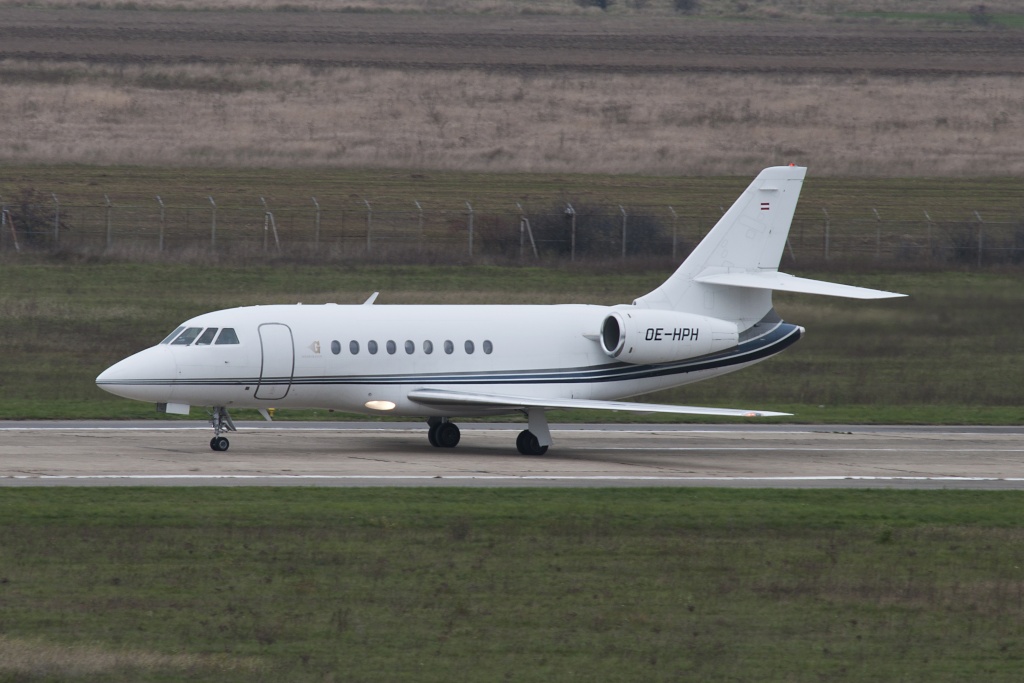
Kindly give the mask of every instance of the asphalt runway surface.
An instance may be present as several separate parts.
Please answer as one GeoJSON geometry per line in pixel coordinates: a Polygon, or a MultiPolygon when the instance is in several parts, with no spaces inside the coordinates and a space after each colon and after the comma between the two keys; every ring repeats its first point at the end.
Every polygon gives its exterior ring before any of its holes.
{"type": "Polygon", "coordinates": [[[0,422],[0,486],[281,486],[620,486],[696,486],[817,488],[1024,489],[1024,427],[930,427],[747,425],[551,425],[555,443],[544,457],[522,456],[515,451],[514,439],[524,424],[462,424],[462,442],[453,450],[433,448],[427,442],[424,423],[240,423],[227,452],[216,453],[208,448],[212,430],[200,422],[0,422]]]}

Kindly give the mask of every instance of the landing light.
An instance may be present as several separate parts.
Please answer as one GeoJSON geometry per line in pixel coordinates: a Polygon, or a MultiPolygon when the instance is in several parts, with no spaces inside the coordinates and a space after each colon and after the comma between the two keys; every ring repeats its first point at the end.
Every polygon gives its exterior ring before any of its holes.
{"type": "Polygon", "coordinates": [[[384,400],[371,400],[364,403],[365,407],[372,410],[385,411],[389,411],[395,409],[397,405],[393,402],[384,400]]]}

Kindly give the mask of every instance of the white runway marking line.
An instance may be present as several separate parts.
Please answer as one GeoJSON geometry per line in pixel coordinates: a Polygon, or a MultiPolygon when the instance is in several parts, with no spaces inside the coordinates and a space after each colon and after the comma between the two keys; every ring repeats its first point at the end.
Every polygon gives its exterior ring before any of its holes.
{"type": "Polygon", "coordinates": [[[631,452],[654,451],[670,451],[677,452],[694,451],[698,452],[709,451],[744,452],[748,451],[783,452],[853,452],[857,453],[870,452],[888,452],[905,453],[909,452],[932,453],[1024,453],[1024,449],[995,449],[982,447],[972,448],[945,449],[937,448],[836,448],[827,446],[815,447],[741,447],[737,446],[693,447],[649,446],[647,447],[596,447],[583,449],[589,451],[622,451],[631,452]]]}
{"type": "Polygon", "coordinates": [[[228,479],[251,480],[438,480],[537,480],[580,481],[721,481],[725,482],[848,481],[923,481],[950,482],[1024,482],[1024,477],[969,477],[947,476],[893,476],[837,475],[777,477],[711,476],[686,477],[676,476],[623,476],[605,475],[583,476],[561,475],[451,475],[447,476],[431,475],[252,475],[230,474],[219,475],[175,474],[153,475],[110,474],[106,475],[8,475],[0,478],[20,480],[106,480],[117,479],[140,480],[217,480],[228,479]]]}

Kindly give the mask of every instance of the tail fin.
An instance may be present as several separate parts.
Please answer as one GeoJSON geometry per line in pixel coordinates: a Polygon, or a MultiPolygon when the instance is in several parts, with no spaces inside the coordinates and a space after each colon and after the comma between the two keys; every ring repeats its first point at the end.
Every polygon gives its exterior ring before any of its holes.
{"type": "Polygon", "coordinates": [[[742,332],[772,312],[772,289],[858,298],[882,298],[902,295],[793,277],[777,272],[779,267],[806,171],[805,167],[783,166],[764,169],[754,180],[669,279],[656,289],[633,302],[638,307],[691,312],[736,322],[742,332]]]}

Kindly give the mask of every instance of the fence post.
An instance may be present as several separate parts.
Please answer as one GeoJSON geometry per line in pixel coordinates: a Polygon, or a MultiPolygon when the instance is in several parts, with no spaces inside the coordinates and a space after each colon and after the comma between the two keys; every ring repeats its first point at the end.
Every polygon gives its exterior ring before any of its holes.
{"type": "Polygon", "coordinates": [[[50,194],[55,204],[55,211],[54,232],[53,236],[54,246],[58,246],[59,242],[60,211],[60,205],[57,197],[54,192],[50,194]]]}
{"type": "Polygon", "coordinates": [[[157,194],[156,199],[160,207],[159,241],[159,251],[162,252],[164,248],[165,232],[165,207],[161,197],[157,194]]]}
{"type": "Polygon", "coordinates": [[[16,228],[13,219],[13,217],[10,212],[5,206],[0,209],[0,226],[2,226],[3,220],[4,218],[10,226],[11,233],[16,252],[20,253],[20,245],[17,238],[16,228]]]}
{"type": "Polygon", "coordinates": [[[524,211],[520,203],[516,201],[516,205],[520,212],[520,260],[523,256],[524,244],[524,230],[529,239],[535,259],[539,259],[539,255],[530,224],[529,220],[524,211]]]}
{"type": "Polygon", "coordinates": [[[261,195],[260,200],[265,210],[264,233],[264,254],[267,250],[268,236],[268,228],[272,229],[275,240],[275,245],[279,254],[281,250],[280,242],[273,213],[269,209],[264,197],[261,195]]]}
{"type": "Polygon", "coordinates": [[[424,219],[423,210],[421,204],[416,200],[414,200],[414,203],[417,208],[418,212],[418,224],[419,236],[422,242],[424,230],[424,219]]]}
{"type": "Polygon", "coordinates": [[[673,217],[672,242],[672,249],[671,253],[673,262],[676,260],[677,248],[677,229],[678,215],[672,206],[667,206],[673,217]]]}
{"type": "Polygon", "coordinates": [[[217,206],[212,196],[207,196],[213,208],[212,210],[211,233],[211,250],[215,249],[216,245],[216,226],[217,206]]]}
{"type": "Polygon", "coordinates": [[[368,200],[364,199],[364,202],[367,208],[366,227],[366,247],[368,253],[372,250],[372,208],[368,200]]]}
{"type": "Polygon", "coordinates": [[[261,204],[264,209],[264,229],[263,252],[265,255],[268,248],[270,213],[264,198],[262,195],[260,198],[261,204]]]}
{"type": "Polygon", "coordinates": [[[984,222],[978,211],[973,211],[979,223],[978,236],[978,268],[982,267],[983,247],[983,234],[984,222]]]}
{"type": "Polygon", "coordinates": [[[318,248],[320,239],[321,221],[321,211],[320,206],[315,196],[311,198],[315,208],[315,225],[314,244],[315,248],[318,248]]]}
{"type": "Polygon", "coordinates": [[[468,211],[468,244],[469,256],[472,257],[473,255],[474,223],[474,211],[470,201],[465,201],[468,211]]]}
{"type": "Polygon", "coordinates": [[[830,217],[826,207],[822,207],[822,210],[825,216],[824,229],[824,256],[826,263],[830,258],[830,217]]]}
{"type": "Polygon", "coordinates": [[[570,218],[571,226],[571,261],[575,262],[576,242],[576,213],[574,207],[568,202],[565,212],[570,218]]]}
{"type": "Polygon", "coordinates": [[[932,230],[932,220],[927,210],[924,210],[924,214],[926,218],[927,228],[926,232],[927,236],[928,261],[930,265],[933,257],[932,230]]]}
{"type": "Polygon", "coordinates": [[[625,209],[620,204],[619,207],[622,214],[622,252],[621,257],[624,261],[626,257],[627,241],[627,214],[625,209]]]}
{"type": "Polygon", "coordinates": [[[880,260],[881,244],[881,226],[882,222],[879,214],[876,209],[873,208],[872,210],[876,218],[877,225],[876,230],[876,260],[880,260]]]}
{"type": "Polygon", "coordinates": [[[104,193],[105,205],[105,216],[106,238],[106,247],[109,249],[112,245],[112,232],[110,215],[111,205],[109,197],[104,193]]]}

